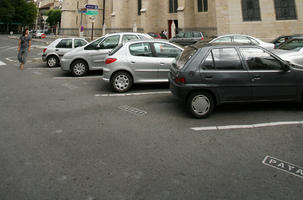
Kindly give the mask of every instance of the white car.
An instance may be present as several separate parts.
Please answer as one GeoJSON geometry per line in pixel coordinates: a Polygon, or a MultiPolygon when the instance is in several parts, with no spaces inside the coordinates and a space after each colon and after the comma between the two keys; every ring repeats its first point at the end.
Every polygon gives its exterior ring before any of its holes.
{"type": "Polygon", "coordinates": [[[274,48],[274,44],[266,42],[263,41],[259,39],[248,35],[234,34],[231,34],[227,35],[223,35],[216,38],[210,41],[209,43],[235,43],[250,44],[254,44],[262,47],[268,49],[272,49],[274,48]]]}
{"type": "Polygon", "coordinates": [[[84,39],[82,38],[61,38],[54,41],[47,47],[43,50],[42,59],[46,63],[48,67],[57,67],[60,63],[61,59],[65,54],[73,49],[84,46],[89,43],[84,39]]]}
{"type": "Polygon", "coordinates": [[[32,37],[35,38],[42,38],[43,35],[46,36],[45,32],[42,30],[36,30],[32,32],[32,37]]]}

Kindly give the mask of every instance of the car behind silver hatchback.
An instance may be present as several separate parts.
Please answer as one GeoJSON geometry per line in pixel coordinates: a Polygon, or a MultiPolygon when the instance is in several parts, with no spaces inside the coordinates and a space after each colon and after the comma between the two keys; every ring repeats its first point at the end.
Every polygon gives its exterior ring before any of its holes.
{"type": "Polygon", "coordinates": [[[66,54],[62,59],[61,68],[62,70],[71,72],[76,77],[87,75],[88,71],[95,70],[102,70],[105,62],[105,58],[111,50],[115,48],[120,44],[126,43],[127,41],[135,39],[141,39],[145,38],[148,39],[153,37],[146,34],[140,33],[135,33],[128,32],[124,33],[115,33],[106,35],[93,41],[84,47],[78,48],[66,54]]]}
{"type": "Polygon", "coordinates": [[[168,82],[168,76],[169,68],[176,57],[177,57],[183,52],[183,48],[177,45],[171,43],[165,40],[134,40],[136,41],[131,41],[123,45],[119,45],[117,48],[112,51],[106,59],[104,68],[103,69],[103,75],[102,79],[106,82],[111,84],[111,85],[115,91],[120,93],[128,91],[134,83],[145,83],[168,82]]]}
{"type": "Polygon", "coordinates": [[[81,47],[89,43],[84,39],[80,38],[61,38],[54,41],[47,47],[43,50],[42,59],[46,63],[48,67],[57,67],[60,63],[61,58],[68,52],[75,48],[81,47]]]}

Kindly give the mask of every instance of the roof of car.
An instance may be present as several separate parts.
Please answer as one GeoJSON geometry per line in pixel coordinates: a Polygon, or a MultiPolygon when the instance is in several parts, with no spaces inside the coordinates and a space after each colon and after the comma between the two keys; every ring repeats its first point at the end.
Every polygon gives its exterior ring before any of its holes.
{"type": "Polygon", "coordinates": [[[257,47],[259,46],[254,44],[238,43],[213,43],[199,42],[201,43],[197,43],[194,45],[189,45],[197,48],[210,47],[231,47],[240,46],[253,47],[257,47]]]}

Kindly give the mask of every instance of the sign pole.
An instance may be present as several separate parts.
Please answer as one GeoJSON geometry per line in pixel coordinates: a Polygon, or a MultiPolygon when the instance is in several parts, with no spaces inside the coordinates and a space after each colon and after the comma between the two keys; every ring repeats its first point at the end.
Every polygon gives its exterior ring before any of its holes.
{"type": "Polygon", "coordinates": [[[93,41],[93,36],[94,32],[93,34],[94,30],[94,21],[92,21],[92,26],[91,37],[91,41],[93,41]]]}

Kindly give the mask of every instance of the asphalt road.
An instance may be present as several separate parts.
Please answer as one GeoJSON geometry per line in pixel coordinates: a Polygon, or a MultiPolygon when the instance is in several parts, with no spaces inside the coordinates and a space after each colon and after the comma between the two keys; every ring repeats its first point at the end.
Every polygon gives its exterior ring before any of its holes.
{"type": "Polygon", "coordinates": [[[121,200],[198,200],[202,199],[231,200],[239,199],[260,200],[296,200],[303,199],[303,175],[299,169],[295,175],[289,171],[266,165],[262,162],[266,156],[271,156],[297,166],[303,166],[303,124],[303,106],[291,103],[226,105],[218,107],[210,118],[203,120],[193,119],[186,111],[183,105],[170,94],[167,85],[138,85],[125,96],[117,96],[100,79],[101,72],[94,72],[83,78],[75,78],[57,68],[49,69],[40,61],[42,44],[34,42],[34,47],[29,55],[30,61],[23,71],[19,71],[16,57],[17,41],[2,35],[0,39],[0,191],[0,200],[92,200],[96,199],[121,200]],[[291,122],[299,124],[274,126],[270,124],[255,128],[235,127],[226,127],[222,130],[200,130],[208,126],[214,127],[232,125],[249,125],[273,122],[291,122]],[[191,129],[199,126],[201,129],[191,129]]]}

